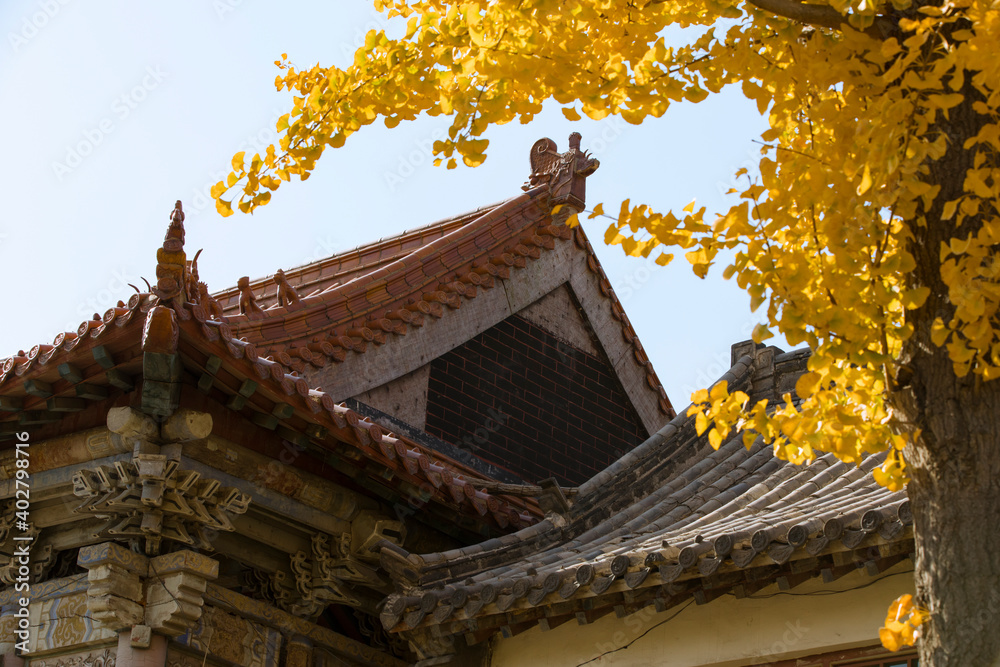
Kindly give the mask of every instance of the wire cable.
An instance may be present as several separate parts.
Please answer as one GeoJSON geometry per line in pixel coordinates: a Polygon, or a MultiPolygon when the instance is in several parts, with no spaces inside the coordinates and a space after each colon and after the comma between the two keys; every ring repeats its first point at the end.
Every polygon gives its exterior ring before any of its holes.
{"type": "Polygon", "coordinates": [[[628,649],[636,642],[658,627],[677,617],[682,612],[692,604],[695,600],[691,599],[679,609],[667,618],[657,623],[649,628],[641,634],[626,644],[618,648],[607,651],[584,662],[578,664],[576,667],[581,667],[600,659],[607,655],[628,649]]]}

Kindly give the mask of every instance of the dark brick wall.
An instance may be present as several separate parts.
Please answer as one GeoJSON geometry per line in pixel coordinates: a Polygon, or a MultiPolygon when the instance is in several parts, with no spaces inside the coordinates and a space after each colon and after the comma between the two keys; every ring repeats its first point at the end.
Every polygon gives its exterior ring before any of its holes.
{"type": "Polygon", "coordinates": [[[507,470],[532,483],[553,475],[563,484],[577,485],[590,478],[648,436],[608,361],[579,350],[528,321],[515,315],[432,362],[429,378],[426,431],[507,470]]]}

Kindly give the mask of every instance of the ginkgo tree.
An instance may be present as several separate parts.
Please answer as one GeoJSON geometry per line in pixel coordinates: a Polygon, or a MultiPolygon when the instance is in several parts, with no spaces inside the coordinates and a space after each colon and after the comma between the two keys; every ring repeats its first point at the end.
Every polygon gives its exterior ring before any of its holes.
{"type": "Polygon", "coordinates": [[[762,435],[789,461],[806,462],[818,452],[832,452],[845,461],[858,461],[871,452],[889,452],[875,478],[892,489],[906,484],[913,508],[916,546],[916,598],[894,602],[883,636],[888,646],[912,641],[917,624],[922,665],[989,665],[1000,658],[1000,613],[992,593],[1000,584],[1000,296],[999,182],[1000,4],[985,0],[656,0],[495,0],[490,2],[375,0],[378,9],[407,23],[402,37],[371,31],[349,65],[296,69],[283,53],[275,86],[294,92],[292,110],[278,121],[280,143],[259,156],[234,155],[232,173],[212,190],[220,213],[251,212],[292,178],[306,179],[327,147],[340,148],[353,132],[378,121],[390,127],[423,114],[450,117],[449,135],[434,145],[437,164],[475,166],[484,161],[489,125],[532,121],[546,102],[558,104],[569,121],[617,114],[633,125],[665,114],[673,101],[698,102],[728,85],[738,85],[767,117],[757,179],[742,173],[728,211],[678,210],[624,202],[605,240],[665,265],[679,248],[701,277],[720,256],[728,259],[723,271],[749,293],[752,308],[766,307],[767,323],[753,332],[759,342],[778,332],[791,344],[810,347],[809,371],[797,382],[798,405],[749,404],[747,396],[721,385],[692,397],[699,424],[715,445],[741,431],[747,443],[762,435]],[[681,26],[692,40],[679,46],[664,39],[667,26],[681,26]]]}

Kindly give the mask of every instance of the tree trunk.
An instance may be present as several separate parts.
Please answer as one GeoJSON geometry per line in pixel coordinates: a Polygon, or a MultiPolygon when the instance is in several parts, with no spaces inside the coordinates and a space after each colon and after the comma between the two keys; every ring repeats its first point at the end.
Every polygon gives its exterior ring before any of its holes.
{"type": "Polygon", "coordinates": [[[966,170],[973,165],[973,151],[962,148],[965,139],[976,134],[985,120],[971,109],[973,101],[983,99],[967,82],[964,88],[965,101],[940,120],[937,129],[949,136],[949,150],[941,160],[929,164],[928,182],[941,185],[941,193],[930,210],[921,213],[927,224],[910,221],[915,237],[910,248],[917,262],[913,284],[929,287],[932,293],[923,307],[907,315],[916,332],[905,345],[901,359],[905,386],[896,389],[891,399],[896,412],[910,428],[921,429],[921,436],[905,453],[911,478],[908,488],[914,520],[916,551],[916,585],[918,602],[931,612],[930,620],[922,626],[919,647],[921,667],[1000,665],[1000,381],[983,382],[974,375],[957,378],[947,351],[932,344],[929,329],[936,316],[948,323],[954,313],[941,273],[940,244],[954,237],[964,238],[978,230],[983,220],[970,217],[959,227],[940,218],[944,204],[961,196],[966,170]]]}
{"type": "Polygon", "coordinates": [[[913,361],[922,386],[922,435],[917,445],[906,452],[912,479],[908,487],[913,512],[916,548],[916,585],[918,601],[931,611],[931,621],[922,627],[919,645],[922,667],[1000,665],[1000,434],[1000,389],[995,382],[976,387],[973,379],[957,379],[944,352],[913,361]]]}

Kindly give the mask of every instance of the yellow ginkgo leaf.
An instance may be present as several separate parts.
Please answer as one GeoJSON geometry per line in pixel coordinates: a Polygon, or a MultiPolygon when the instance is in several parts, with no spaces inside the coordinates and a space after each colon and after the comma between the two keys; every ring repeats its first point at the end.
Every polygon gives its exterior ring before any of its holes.
{"type": "Polygon", "coordinates": [[[857,195],[863,195],[872,187],[872,179],[869,165],[865,163],[862,179],[857,188],[857,195]]]}
{"type": "Polygon", "coordinates": [[[819,373],[809,372],[800,376],[795,385],[796,394],[803,398],[807,398],[813,394],[818,387],[822,377],[819,373]]]}
{"type": "Polygon", "coordinates": [[[216,199],[216,209],[223,217],[227,217],[233,215],[233,211],[232,209],[231,202],[220,199],[216,199]]]}
{"type": "Polygon", "coordinates": [[[699,411],[696,416],[696,420],[695,424],[696,432],[699,436],[703,434],[708,427],[709,421],[705,414],[699,411]]]}

